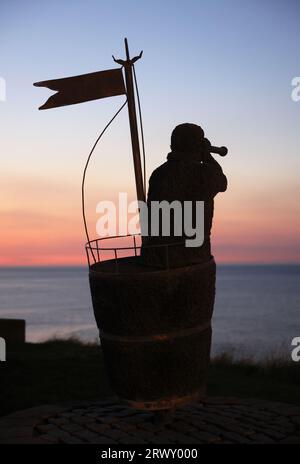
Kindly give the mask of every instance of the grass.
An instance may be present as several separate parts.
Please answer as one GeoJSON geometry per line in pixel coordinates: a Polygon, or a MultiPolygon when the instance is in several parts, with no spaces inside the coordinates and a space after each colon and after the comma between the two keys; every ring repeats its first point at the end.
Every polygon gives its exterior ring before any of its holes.
{"type": "Polygon", "coordinates": [[[27,343],[21,346],[7,347],[7,361],[0,363],[1,374],[0,393],[0,416],[13,411],[43,404],[48,404],[74,400],[88,399],[98,397],[104,397],[111,394],[105,371],[100,347],[96,344],[83,344],[78,341],[72,340],[51,340],[44,343],[27,343]]]}
{"type": "Polygon", "coordinates": [[[226,354],[213,358],[209,373],[208,392],[210,396],[230,396],[256,398],[274,401],[285,402],[300,405],[300,364],[289,360],[274,357],[258,362],[252,359],[247,359],[235,360],[226,354]]]}
{"type": "MultiPolygon", "coordinates": [[[[44,404],[58,403],[68,401],[103,398],[112,394],[105,371],[101,348],[96,344],[85,344],[73,339],[68,340],[53,340],[36,344],[28,343],[22,346],[8,347],[7,354],[7,361],[0,363],[1,378],[0,383],[0,416],[14,411],[44,404]]],[[[228,355],[224,354],[213,359],[210,367],[208,383],[208,396],[231,396],[257,398],[292,403],[300,405],[300,363],[295,363],[274,358],[258,363],[252,360],[234,360],[228,355]]]]}

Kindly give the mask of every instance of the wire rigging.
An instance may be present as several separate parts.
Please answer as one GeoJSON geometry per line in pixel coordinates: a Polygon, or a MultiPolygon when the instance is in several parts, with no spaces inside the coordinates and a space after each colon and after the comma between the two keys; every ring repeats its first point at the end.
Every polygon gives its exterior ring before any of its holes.
{"type": "MultiPolygon", "coordinates": [[[[92,155],[99,141],[108,128],[114,120],[119,114],[128,102],[127,98],[124,103],[114,115],[102,131],[96,140],[88,156],[84,169],[83,173],[81,191],[82,207],[82,211],[84,226],[87,240],[88,244],[90,241],[87,224],[85,210],[85,182],[87,169],[92,155]]],[[[133,70],[134,80],[137,98],[139,115],[139,121],[141,137],[142,144],[143,162],[143,185],[146,198],[146,158],[145,149],[144,136],[142,116],[140,98],[135,69],[134,65],[132,66],[133,70]]],[[[92,248],[90,248],[95,264],[96,260],[92,248]]]]}
{"type": "MultiPolygon", "coordinates": [[[[92,155],[99,141],[105,132],[127,103],[127,98],[124,103],[115,114],[108,123],[102,131],[96,140],[89,154],[84,168],[82,180],[81,194],[82,200],[82,211],[85,231],[88,243],[90,242],[87,225],[85,211],[85,192],[84,190],[86,174],[89,163],[92,155]]],[[[95,263],[96,261],[92,248],[91,250],[95,263]]]]}
{"type": "Polygon", "coordinates": [[[134,64],[133,67],[132,65],[133,71],[135,86],[137,97],[138,106],[139,114],[139,120],[141,136],[142,143],[143,161],[143,180],[144,188],[145,198],[147,198],[146,185],[146,158],[145,149],[144,136],[143,125],[141,107],[139,92],[136,75],[135,68],[134,64]]]}

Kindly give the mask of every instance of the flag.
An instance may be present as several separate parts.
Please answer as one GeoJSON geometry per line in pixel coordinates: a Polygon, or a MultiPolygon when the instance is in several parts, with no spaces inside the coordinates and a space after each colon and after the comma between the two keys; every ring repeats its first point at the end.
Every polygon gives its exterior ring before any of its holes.
{"type": "Polygon", "coordinates": [[[46,87],[57,92],[48,99],[39,109],[46,109],[80,103],[93,100],[119,95],[126,94],[126,91],[123,77],[122,68],[117,68],[108,70],[70,77],[58,79],[43,81],[32,84],[38,87],[46,87]]]}

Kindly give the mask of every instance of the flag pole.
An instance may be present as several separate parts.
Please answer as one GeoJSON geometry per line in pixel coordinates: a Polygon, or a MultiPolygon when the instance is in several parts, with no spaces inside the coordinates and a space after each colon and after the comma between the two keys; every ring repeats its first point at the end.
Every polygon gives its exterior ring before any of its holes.
{"type": "Polygon", "coordinates": [[[130,58],[128,42],[126,37],[124,41],[125,43],[126,58],[125,73],[126,84],[128,103],[128,111],[130,127],[132,147],[132,151],[134,164],[135,178],[136,183],[137,199],[140,201],[145,201],[145,195],[143,183],[143,179],[141,163],[139,142],[137,121],[134,92],[133,79],[132,68],[133,64],[130,58]]]}
{"type": "Polygon", "coordinates": [[[117,60],[113,57],[115,61],[123,65],[125,70],[125,77],[127,94],[128,108],[129,121],[131,137],[132,149],[135,177],[137,197],[138,201],[145,201],[145,196],[141,163],[137,120],[136,111],[132,67],[137,60],[142,57],[142,51],[138,57],[131,59],[130,58],[128,43],[127,38],[124,39],[125,45],[126,61],[122,60],[117,60]]]}

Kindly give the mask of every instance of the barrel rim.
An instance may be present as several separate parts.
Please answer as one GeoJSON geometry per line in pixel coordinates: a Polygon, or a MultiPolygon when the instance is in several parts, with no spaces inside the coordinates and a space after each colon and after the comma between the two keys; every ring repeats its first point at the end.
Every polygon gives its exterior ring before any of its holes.
{"type": "MultiPolygon", "coordinates": [[[[164,275],[180,273],[184,271],[188,271],[192,269],[204,270],[207,268],[215,267],[216,263],[213,255],[211,257],[208,261],[191,264],[185,266],[164,268],[145,266],[140,266],[137,272],[120,271],[120,266],[115,266],[115,270],[110,272],[94,268],[97,266],[105,262],[106,263],[110,262],[112,263],[116,260],[108,260],[91,264],[89,268],[89,277],[106,276],[130,276],[128,275],[135,276],[140,275],[142,276],[152,274],[166,274],[164,275]]],[[[139,259],[139,256],[132,256],[128,257],[119,258],[119,262],[125,260],[131,259],[132,260],[139,259]]]]}
{"type": "MultiPolygon", "coordinates": [[[[144,237],[140,234],[129,234],[125,235],[121,235],[102,237],[88,241],[85,245],[85,249],[89,268],[90,269],[97,264],[105,262],[115,262],[116,271],[118,274],[118,265],[120,261],[129,258],[140,258],[142,249],[160,249],[164,250],[165,258],[164,266],[158,267],[157,271],[165,270],[176,269],[169,265],[169,249],[176,247],[185,245],[185,240],[165,243],[142,243],[141,239],[144,237]],[[132,246],[100,246],[104,241],[118,240],[122,239],[132,239],[132,246]],[[103,252],[110,252],[113,256],[113,258],[103,259],[103,252]],[[126,256],[118,256],[118,252],[125,252],[123,251],[130,253],[126,256]],[[137,238],[140,240],[140,244],[137,244],[137,238]]],[[[202,263],[195,263],[196,265],[201,264],[210,263],[214,258],[211,254],[211,259],[202,263]]],[[[155,266],[145,265],[148,269],[155,266]]],[[[195,264],[193,264],[180,267],[189,267],[195,264]]]]}

